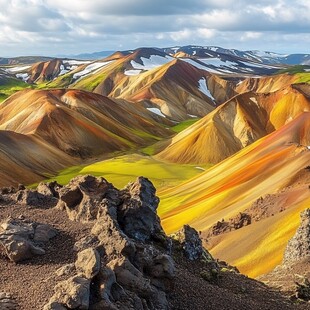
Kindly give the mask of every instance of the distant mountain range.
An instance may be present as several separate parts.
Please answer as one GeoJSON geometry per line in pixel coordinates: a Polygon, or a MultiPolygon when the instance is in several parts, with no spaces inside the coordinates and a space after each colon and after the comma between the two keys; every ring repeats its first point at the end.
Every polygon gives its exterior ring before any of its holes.
{"type": "MultiPolygon", "coordinates": [[[[162,48],[154,48],[164,52],[171,55],[178,55],[186,54],[191,56],[202,57],[222,57],[225,55],[238,57],[260,62],[266,64],[282,64],[293,65],[302,64],[306,65],[310,64],[310,54],[303,54],[299,53],[295,54],[282,54],[266,51],[253,50],[243,51],[235,49],[228,49],[220,47],[212,46],[203,46],[190,45],[186,46],[181,46],[162,48]]],[[[64,55],[58,56],[61,58],[69,58],[87,60],[91,60],[103,58],[115,52],[116,51],[101,51],[99,52],[89,53],[85,53],[74,55],[64,55]]],[[[129,50],[125,52],[133,52],[133,50],[129,50]]]]}

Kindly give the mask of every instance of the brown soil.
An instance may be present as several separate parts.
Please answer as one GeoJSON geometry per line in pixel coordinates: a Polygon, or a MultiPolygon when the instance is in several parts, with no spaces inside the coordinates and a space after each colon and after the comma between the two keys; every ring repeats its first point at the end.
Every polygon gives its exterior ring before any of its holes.
{"type": "Polygon", "coordinates": [[[17,217],[21,215],[30,220],[50,224],[58,230],[59,234],[49,242],[45,248],[46,254],[42,256],[37,256],[27,261],[21,263],[15,264],[3,257],[0,257],[0,290],[9,293],[16,299],[20,309],[26,310],[35,309],[42,309],[44,304],[48,302],[53,293],[53,289],[59,279],[55,279],[55,271],[65,264],[75,262],[76,254],[73,250],[73,246],[76,241],[89,234],[91,226],[70,221],[64,212],[54,209],[44,209],[32,208],[25,206],[9,205],[0,207],[0,222],[9,216],[17,217]]]}
{"type": "Polygon", "coordinates": [[[293,302],[283,295],[276,289],[272,289],[266,285],[260,282],[237,273],[230,271],[221,272],[221,276],[212,283],[203,280],[200,274],[204,267],[203,263],[196,263],[184,262],[183,258],[175,258],[178,264],[177,277],[174,290],[170,297],[172,309],[183,310],[187,309],[204,310],[244,310],[250,309],[255,310],[277,310],[300,309],[310,309],[310,304],[304,303],[299,304],[293,302]]]}
{"type": "MultiPolygon", "coordinates": [[[[12,214],[15,218],[21,215],[30,220],[50,224],[59,230],[59,234],[46,245],[46,254],[18,264],[15,264],[0,256],[0,290],[11,294],[16,300],[18,304],[18,309],[28,310],[35,309],[41,309],[53,294],[53,288],[60,279],[55,277],[55,271],[65,264],[75,262],[76,254],[73,250],[74,243],[89,234],[92,224],[83,224],[69,220],[65,212],[54,209],[31,208],[26,206],[9,204],[0,206],[0,222],[12,214]]],[[[296,304],[276,291],[272,290],[262,283],[231,271],[221,272],[221,276],[212,283],[205,281],[200,274],[205,268],[205,264],[201,262],[187,262],[181,255],[175,257],[177,270],[174,290],[168,296],[171,308],[176,310],[195,309],[223,310],[227,309],[232,310],[252,309],[263,310],[309,309],[309,304],[296,304]]]]}

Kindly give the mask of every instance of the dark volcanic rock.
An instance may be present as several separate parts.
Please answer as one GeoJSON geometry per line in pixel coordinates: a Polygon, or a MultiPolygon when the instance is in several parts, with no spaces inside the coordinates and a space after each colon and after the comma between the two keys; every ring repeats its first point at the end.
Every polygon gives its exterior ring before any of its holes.
{"type": "Polygon", "coordinates": [[[14,200],[18,203],[29,206],[46,208],[53,207],[57,204],[58,199],[49,193],[43,191],[43,184],[42,184],[38,186],[39,191],[35,190],[25,189],[17,191],[15,195],[13,200],[14,200]]]}
{"type": "Polygon", "coordinates": [[[197,231],[188,225],[184,225],[182,229],[178,232],[175,234],[177,240],[181,243],[185,257],[186,257],[191,260],[195,260],[201,258],[204,251],[202,244],[202,242],[197,231]]]}
{"type": "Polygon", "coordinates": [[[302,280],[303,281],[296,282],[296,297],[303,300],[308,301],[310,301],[310,280],[307,278],[303,277],[302,280]]]}
{"type": "Polygon", "coordinates": [[[68,308],[77,307],[81,309],[87,308],[87,301],[90,309],[168,309],[169,307],[166,294],[173,288],[175,269],[174,261],[170,255],[166,254],[167,250],[164,246],[167,242],[168,238],[164,233],[156,212],[159,200],[155,194],[155,188],[149,180],[141,177],[121,191],[116,189],[104,179],[90,176],[76,177],[66,186],[60,190],[60,200],[57,207],[65,208],[71,220],[89,221],[97,219],[91,231],[92,235],[76,243],[75,248],[79,251],[75,265],[76,275],[62,282],[56,286],[54,295],[44,309],[52,309],[63,306],[68,308]],[[89,283],[83,280],[89,279],[89,283]]]}
{"type": "Polygon", "coordinates": [[[286,248],[284,255],[284,264],[293,264],[310,256],[310,208],[301,213],[301,223],[293,238],[289,242],[286,248]]]}
{"type": "Polygon", "coordinates": [[[63,186],[54,181],[53,182],[45,183],[42,182],[37,186],[36,191],[41,194],[48,197],[53,197],[58,199],[59,197],[59,192],[63,186]]]}
{"type": "Polygon", "coordinates": [[[124,191],[123,196],[125,198],[122,204],[118,206],[118,221],[123,231],[130,237],[140,241],[148,241],[153,238],[159,238],[164,233],[160,223],[160,220],[156,212],[159,201],[155,194],[156,190],[152,183],[147,178],[139,177],[135,182],[128,185],[124,191]]]}
{"type": "Polygon", "coordinates": [[[242,227],[250,225],[252,222],[252,218],[250,214],[242,212],[239,212],[235,217],[231,218],[227,221],[226,222],[223,218],[222,221],[219,221],[214,225],[210,228],[207,234],[207,238],[214,236],[215,236],[228,232],[242,228],[242,227]]]}
{"type": "Polygon", "coordinates": [[[108,213],[114,221],[124,233],[129,237],[141,241],[148,241],[152,239],[160,239],[163,234],[163,230],[160,224],[160,220],[156,212],[159,201],[155,194],[156,190],[151,182],[147,178],[140,177],[134,182],[129,184],[124,190],[120,191],[115,188],[103,178],[98,178],[89,175],[77,177],[71,180],[70,183],[59,191],[59,200],[57,207],[66,210],[70,219],[85,222],[95,220],[103,216],[104,218],[108,213]]]}
{"type": "Polygon", "coordinates": [[[100,217],[102,211],[108,203],[116,204],[119,200],[119,192],[108,182],[103,178],[98,178],[88,175],[84,176],[79,176],[74,178],[65,186],[59,191],[59,201],[57,205],[58,208],[66,210],[70,219],[73,220],[84,222],[95,220],[100,217]]]}
{"type": "MultiPolygon", "coordinates": [[[[35,208],[19,203],[2,205],[0,215],[2,223],[10,214],[15,214],[18,220],[12,220],[9,227],[3,227],[0,233],[1,244],[0,248],[1,254],[6,254],[7,238],[19,236],[14,250],[18,249],[16,257],[39,251],[43,252],[43,248],[47,251],[47,255],[35,257],[29,262],[22,264],[13,264],[0,255],[1,287],[3,291],[11,293],[19,304],[15,309],[26,309],[63,310],[67,309],[118,310],[138,309],[145,310],[184,309],[217,309],[290,310],[296,307],[288,300],[284,300],[281,296],[255,281],[236,274],[231,267],[216,261],[203,247],[197,231],[187,225],[171,239],[165,235],[156,212],[159,201],[151,182],[141,177],[122,190],[118,190],[104,179],[90,176],[75,177],[68,185],[62,188],[57,184],[40,184],[34,192],[21,189],[14,194],[6,194],[6,199],[18,195],[34,196],[41,195],[42,199],[38,199],[39,208],[35,208]],[[56,233],[51,226],[37,223],[43,220],[56,226],[60,233],[44,247],[45,243],[56,233]],[[45,207],[48,200],[58,201],[57,208],[45,207]]],[[[14,304],[12,299],[0,294],[0,302],[14,304]]],[[[306,292],[302,286],[301,294],[306,292]]]]}
{"type": "Polygon", "coordinates": [[[0,309],[3,310],[17,310],[17,306],[15,301],[11,296],[10,294],[4,292],[0,292],[0,309]]]}
{"type": "Polygon", "coordinates": [[[44,249],[40,247],[50,239],[56,236],[57,232],[55,229],[48,225],[36,223],[34,222],[16,219],[9,219],[1,224],[0,229],[0,248],[4,253],[11,261],[18,262],[28,259],[35,255],[41,255],[45,254],[44,249]]]}

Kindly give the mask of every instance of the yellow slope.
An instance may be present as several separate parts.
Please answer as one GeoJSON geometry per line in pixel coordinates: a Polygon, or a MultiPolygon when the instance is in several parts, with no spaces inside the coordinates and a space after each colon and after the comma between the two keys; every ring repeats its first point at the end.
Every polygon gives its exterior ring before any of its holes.
{"type": "MultiPolygon", "coordinates": [[[[250,206],[256,199],[269,193],[275,193],[286,185],[288,180],[292,178],[302,169],[309,165],[310,159],[310,151],[306,146],[310,145],[310,113],[305,112],[290,123],[271,134],[261,139],[193,179],[173,188],[159,192],[161,199],[159,211],[164,228],[168,234],[180,229],[185,224],[189,224],[202,231],[224,218],[227,219],[236,215],[250,206]]],[[[270,260],[274,256],[280,257],[284,246],[292,232],[292,228],[289,233],[283,232],[283,242],[279,243],[277,248],[266,252],[270,260]]],[[[241,251],[232,261],[248,272],[251,268],[250,259],[241,251]]],[[[284,227],[275,225],[269,238],[270,240],[274,239],[284,227]]],[[[293,212],[296,216],[304,205],[304,200],[295,203],[293,212]]],[[[251,233],[256,236],[260,233],[262,223],[247,229],[254,229],[251,233]]],[[[251,235],[242,247],[247,250],[246,243],[250,247],[251,235]]],[[[259,268],[251,273],[257,275],[265,269],[259,268]]],[[[262,253],[256,253],[255,259],[262,259],[262,253]]],[[[218,249],[233,250],[223,245],[218,249]]],[[[264,236],[260,236],[259,242],[264,242],[264,236]]],[[[252,246],[257,246],[257,239],[252,246]]],[[[280,217],[281,223],[286,219],[280,217]]],[[[235,233],[238,241],[237,236],[241,231],[235,233]]],[[[277,262],[273,261],[272,266],[277,262]]],[[[232,244],[230,240],[227,244],[232,244]]]]}

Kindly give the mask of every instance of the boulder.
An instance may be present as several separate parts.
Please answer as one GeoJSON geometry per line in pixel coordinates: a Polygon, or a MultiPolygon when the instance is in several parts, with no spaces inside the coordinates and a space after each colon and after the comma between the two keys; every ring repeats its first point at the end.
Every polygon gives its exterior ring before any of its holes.
{"type": "Polygon", "coordinates": [[[43,195],[49,197],[59,198],[59,192],[62,187],[63,186],[59,184],[55,181],[51,182],[45,183],[44,182],[40,182],[36,189],[36,190],[38,193],[43,195]]]}
{"type": "Polygon", "coordinates": [[[78,253],[77,259],[75,263],[76,270],[86,278],[91,279],[97,275],[100,269],[100,257],[98,251],[92,248],[88,248],[78,253]]]}
{"type": "Polygon", "coordinates": [[[33,237],[33,241],[40,244],[48,242],[50,239],[54,238],[57,234],[57,230],[50,226],[51,225],[43,224],[37,224],[35,228],[34,234],[33,237]]]}
{"type": "Polygon", "coordinates": [[[5,255],[12,261],[17,263],[24,260],[29,259],[35,255],[41,255],[45,254],[45,250],[41,246],[55,236],[56,236],[57,232],[55,229],[48,225],[33,222],[20,219],[9,219],[1,224],[0,229],[0,245],[5,255]]]}
{"type": "Polygon", "coordinates": [[[55,292],[53,296],[47,305],[45,305],[44,310],[55,309],[89,309],[90,287],[90,280],[78,275],[77,275],[59,283],[55,286],[55,292]]]}
{"type": "Polygon", "coordinates": [[[128,238],[120,228],[116,218],[116,214],[111,210],[105,209],[102,216],[97,220],[92,229],[91,233],[97,237],[100,243],[103,247],[106,254],[110,257],[121,254],[132,257],[135,252],[135,246],[133,241],[128,238]]]}
{"type": "Polygon", "coordinates": [[[143,242],[158,238],[159,239],[163,234],[163,230],[160,223],[160,220],[156,212],[159,203],[159,199],[155,194],[156,190],[152,183],[147,179],[139,176],[134,183],[130,183],[125,189],[123,193],[124,200],[122,204],[118,206],[118,213],[117,213],[119,225],[126,235],[130,237],[143,242]]]}
{"type": "Polygon", "coordinates": [[[65,209],[68,215],[71,220],[85,222],[95,220],[100,217],[102,208],[104,208],[107,203],[118,203],[118,191],[109,183],[103,178],[98,178],[88,175],[84,176],[78,176],[74,178],[64,187],[59,192],[59,201],[56,208],[65,209]]]}
{"type": "Polygon", "coordinates": [[[43,185],[42,185],[38,187],[40,188],[38,189],[42,191],[42,193],[37,191],[38,190],[32,190],[28,189],[20,190],[13,196],[14,200],[18,203],[29,206],[46,208],[53,207],[57,204],[58,199],[48,193],[46,194],[42,189],[43,185]]]}
{"type": "Polygon", "coordinates": [[[202,245],[202,242],[197,231],[193,228],[188,225],[184,225],[182,229],[178,232],[177,232],[175,236],[177,240],[181,244],[183,251],[184,255],[190,260],[196,260],[201,258],[204,252],[204,249],[202,245]]]}
{"type": "Polygon", "coordinates": [[[159,200],[155,194],[155,188],[149,180],[141,177],[120,191],[116,189],[104,179],[90,176],[75,177],[69,184],[61,189],[59,193],[59,201],[57,207],[65,210],[71,220],[86,222],[94,221],[91,234],[75,243],[74,249],[78,251],[75,267],[75,276],[56,286],[54,295],[46,307],[53,305],[82,309],[86,306],[88,299],[89,309],[139,309],[143,310],[160,309],[169,309],[166,294],[173,286],[175,274],[175,266],[172,257],[166,253],[167,251],[162,241],[168,239],[163,230],[156,212],[159,200]],[[89,289],[87,295],[83,293],[84,298],[78,297],[81,291],[86,293],[85,284],[89,289]],[[81,279],[87,280],[84,284],[80,285],[81,279]]]}
{"type": "Polygon", "coordinates": [[[295,234],[291,240],[289,241],[284,254],[284,258],[283,262],[287,265],[293,264],[306,258],[310,256],[310,209],[307,209],[301,213],[301,223],[295,234]]]}

